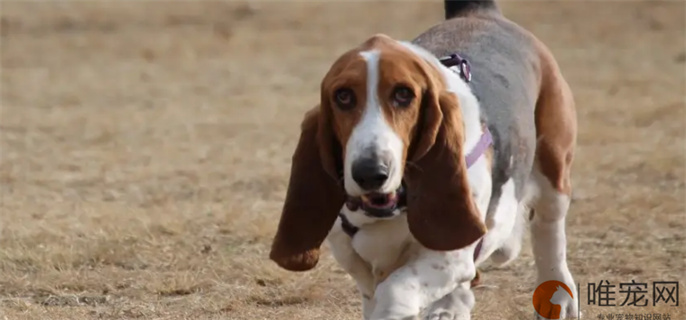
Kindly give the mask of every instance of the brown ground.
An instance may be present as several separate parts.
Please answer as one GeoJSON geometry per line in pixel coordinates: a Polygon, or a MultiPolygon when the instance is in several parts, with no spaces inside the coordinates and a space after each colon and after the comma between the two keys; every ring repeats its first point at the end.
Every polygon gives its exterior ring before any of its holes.
{"type": "MultiPolygon", "coordinates": [[[[285,192],[290,161],[303,112],[317,103],[319,82],[331,61],[339,54],[378,31],[409,39],[443,18],[441,1],[334,4],[311,2],[246,4],[210,2],[88,2],[63,4],[4,2],[2,9],[2,64],[0,264],[0,319],[72,319],[360,319],[360,306],[352,282],[327,254],[315,271],[295,275],[278,269],[266,257],[285,192]]],[[[672,320],[686,317],[684,300],[678,306],[604,308],[586,305],[586,283],[603,280],[647,282],[650,300],[653,281],[682,280],[680,292],[684,297],[685,243],[684,89],[685,85],[685,6],[683,2],[512,1],[501,4],[505,14],[534,32],[552,48],[575,92],[580,117],[579,150],[574,172],[575,194],[568,225],[570,266],[581,287],[582,308],[590,320],[600,313],[669,313],[672,320]]],[[[528,244],[519,259],[507,268],[485,270],[482,287],[478,289],[474,319],[530,319],[533,270],[528,244]]],[[[618,304],[625,299],[616,286],[618,304]]]]}

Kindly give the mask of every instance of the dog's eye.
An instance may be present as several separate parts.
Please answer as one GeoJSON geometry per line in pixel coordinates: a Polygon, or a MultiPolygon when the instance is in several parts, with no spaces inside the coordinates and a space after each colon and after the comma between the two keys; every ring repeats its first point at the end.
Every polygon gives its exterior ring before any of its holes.
{"type": "Polygon", "coordinates": [[[335,91],[334,96],[335,102],[339,108],[345,110],[353,108],[356,104],[356,100],[354,92],[348,88],[342,88],[335,91]]]}
{"type": "Polygon", "coordinates": [[[399,107],[406,107],[412,102],[415,97],[414,92],[409,88],[405,86],[399,86],[394,89],[392,96],[394,106],[399,107]]]}

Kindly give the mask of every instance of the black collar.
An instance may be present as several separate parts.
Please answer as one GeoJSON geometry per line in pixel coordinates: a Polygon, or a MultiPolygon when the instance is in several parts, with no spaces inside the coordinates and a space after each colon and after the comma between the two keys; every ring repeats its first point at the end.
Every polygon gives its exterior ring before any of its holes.
{"type": "Polygon", "coordinates": [[[341,213],[339,213],[339,217],[341,218],[341,226],[343,230],[346,234],[352,238],[359,230],[359,228],[353,225],[348,219],[345,214],[341,213]]]}

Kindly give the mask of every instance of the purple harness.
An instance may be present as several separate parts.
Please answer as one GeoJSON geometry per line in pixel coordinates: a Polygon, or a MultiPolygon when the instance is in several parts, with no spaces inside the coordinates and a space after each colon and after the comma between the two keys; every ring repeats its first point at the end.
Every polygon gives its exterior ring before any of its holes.
{"type": "Polygon", "coordinates": [[[467,168],[471,167],[487,150],[491,145],[493,141],[492,136],[488,128],[484,126],[483,132],[476,146],[472,150],[465,158],[466,160],[466,164],[467,168]]]}
{"type": "MultiPolygon", "coordinates": [[[[467,60],[456,53],[443,57],[438,59],[444,66],[454,71],[453,67],[457,66],[457,72],[462,79],[468,83],[472,80],[471,67],[467,60]]],[[[483,132],[477,144],[466,156],[466,164],[467,168],[471,167],[486,151],[490,147],[493,142],[491,133],[487,126],[484,126],[483,132]]]]}
{"type": "Polygon", "coordinates": [[[458,72],[461,78],[466,82],[470,82],[472,77],[471,74],[471,66],[467,60],[456,53],[443,57],[438,59],[445,67],[450,68],[456,66],[458,67],[458,72]]]}

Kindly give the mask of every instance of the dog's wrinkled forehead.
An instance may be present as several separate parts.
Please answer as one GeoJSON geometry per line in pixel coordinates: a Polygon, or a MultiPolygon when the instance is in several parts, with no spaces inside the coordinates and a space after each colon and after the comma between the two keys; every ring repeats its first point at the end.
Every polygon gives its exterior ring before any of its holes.
{"type": "Polygon", "coordinates": [[[394,76],[394,73],[404,72],[408,73],[428,66],[420,57],[405,46],[402,43],[382,34],[378,34],[373,36],[357,47],[350,50],[339,57],[332,65],[323,81],[323,89],[329,89],[336,86],[338,78],[351,78],[358,79],[362,81],[366,79],[369,70],[368,59],[366,53],[375,53],[378,57],[379,63],[378,67],[381,74],[381,80],[394,76]]]}

